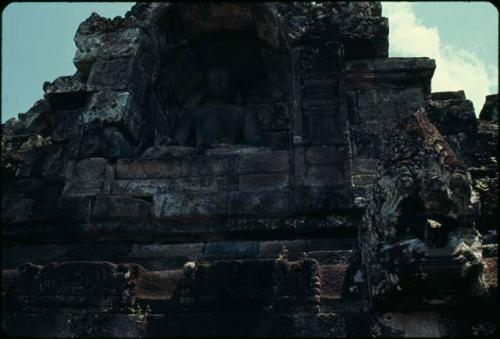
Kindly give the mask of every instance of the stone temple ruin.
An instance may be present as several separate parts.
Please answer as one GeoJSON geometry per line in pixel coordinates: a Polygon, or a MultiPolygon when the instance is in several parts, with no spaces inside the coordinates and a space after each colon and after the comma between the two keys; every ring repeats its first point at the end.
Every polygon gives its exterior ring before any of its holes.
{"type": "Polygon", "coordinates": [[[2,328],[7,334],[26,336],[109,336],[113,337],[202,336],[455,336],[496,334],[498,188],[497,169],[498,95],[488,96],[478,120],[463,91],[432,93],[430,84],[436,64],[429,58],[388,58],[388,20],[381,16],[380,2],[295,3],[138,3],[124,16],[110,20],[93,13],[75,32],[77,74],[42,84],[45,94],[29,111],[2,125],[2,328]]]}

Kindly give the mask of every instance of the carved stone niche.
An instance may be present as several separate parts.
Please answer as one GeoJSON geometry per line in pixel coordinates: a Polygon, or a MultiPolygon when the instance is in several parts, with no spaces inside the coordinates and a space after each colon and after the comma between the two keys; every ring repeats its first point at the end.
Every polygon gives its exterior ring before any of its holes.
{"type": "Polygon", "coordinates": [[[268,4],[261,4],[194,3],[173,6],[158,22],[162,35],[162,67],[159,77],[159,90],[162,94],[165,108],[170,114],[170,130],[161,132],[169,136],[156,144],[166,143],[196,147],[211,147],[223,144],[237,145],[272,146],[285,148],[289,146],[290,118],[288,80],[289,56],[281,35],[278,22],[268,4]]]}

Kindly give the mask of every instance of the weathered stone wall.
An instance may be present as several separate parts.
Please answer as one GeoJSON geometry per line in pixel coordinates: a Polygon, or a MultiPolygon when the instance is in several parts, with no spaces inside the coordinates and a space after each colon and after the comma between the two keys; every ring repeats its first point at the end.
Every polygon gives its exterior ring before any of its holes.
{"type": "Polygon", "coordinates": [[[77,73],[44,83],[45,96],[27,112],[2,126],[2,253],[3,327],[8,334],[32,336],[98,336],[117,337],[172,336],[427,336],[492,335],[496,330],[496,241],[498,173],[496,162],[498,126],[495,122],[495,97],[490,95],[478,121],[463,92],[431,93],[430,83],[436,64],[428,58],[388,58],[388,22],[381,14],[380,2],[337,2],[333,3],[271,3],[249,4],[215,3],[138,3],[124,16],[109,20],[94,14],[80,25],[75,36],[77,73]],[[225,66],[229,84],[221,97],[214,96],[209,79],[210,70],[225,66]],[[253,135],[221,143],[215,131],[221,130],[253,135]],[[210,119],[201,119],[192,112],[201,106],[210,119]],[[175,135],[184,128],[190,138],[182,143],[175,135]],[[216,143],[201,144],[207,133],[216,143]],[[394,298],[385,298],[399,288],[404,290],[394,298]]]}
{"type": "MultiPolygon", "coordinates": [[[[425,103],[430,94],[430,83],[435,67],[435,61],[427,58],[389,58],[385,59],[359,60],[346,63],[346,94],[352,146],[353,180],[356,195],[363,199],[366,197],[367,191],[373,183],[376,172],[380,162],[380,156],[389,145],[389,136],[398,123],[414,111],[421,107],[425,107],[425,103]]],[[[363,200],[358,200],[360,204],[364,204],[363,200]]]]}
{"type": "Polygon", "coordinates": [[[476,119],[472,103],[466,99],[463,91],[457,92],[443,92],[433,93],[430,105],[429,117],[433,123],[443,135],[452,149],[467,166],[473,181],[473,186],[481,196],[481,214],[476,222],[479,229],[486,234],[492,230],[498,219],[498,212],[496,208],[498,204],[498,194],[493,194],[498,192],[498,168],[497,164],[498,142],[498,124],[494,122],[494,111],[498,109],[498,103],[495,104],[495,95],[487,96],[484,106],[481,110],[480,119],[476,119]]]}
{"type": "Polygon", "coordinates": [[[498,94],[494,94],[492,95],[488,95],[486,98],[485,104],[484,105],[480,112],[479,116],[481,120],[484,120],[489,121],[493,123],[497,123],[498,125],[498,94]]]}

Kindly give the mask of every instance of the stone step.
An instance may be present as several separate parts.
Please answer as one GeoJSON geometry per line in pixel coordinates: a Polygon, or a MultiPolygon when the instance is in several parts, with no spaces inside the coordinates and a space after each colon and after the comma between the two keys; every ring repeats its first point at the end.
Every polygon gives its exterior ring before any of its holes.
{"type": "Polygon", "coordinates": [[[322,312],[360,312],[363,306],[363,301],[366,297],[367,289],[362,271],[358,263],[353,263],[349,264],[320,265],[320,277],[321,285],[320,306],[322,312]]]}
{"type": "Polygon", "coordinates": [[[338,77],[338,73],[334,75],[330,75],[330,77],[316,78],[304,79],[302,82],[303,87],[306,88],[330,88],[338,85],[336,78],[338,77]]]}
{"type": "Polygon", "coordinates": [[[346,265],[355,259],[356,252],[353,250],[338,250],[334,251],[311,251],[307,253],[308,257],[316,260],[322,265],[346,265]]]}
{"type": "Polygon", "coordinates": [[[376,174],[364,174],[360,175],[354,175],[352,176],[353,184],[359,186],[364,186],[369,185],[374,183],[376,178],[376,174]]]}
{"type": "Polygon", "coordinates": [[[338,265],[322,265],[320,269],[321,283],[321,295],[327,297],[337,299],[341,298],[344,286],[344,282],[346,277],[346,272],[350,265],[343,264],[338,265]]]}
{"type": "Polygon", "coordinates": [[[497,289],[498,285],[498,257],[490,257],[484,259],[485,266],[484,269],[484,278],[490,289],[497,289]]]}
{"type": "Polygon", "coordinates": [[[111,243],[51,244],[6,246],[2,247],[2,265],[4,269],[15,268],[24,263],[45,264],[52,261],[56,262],[86,260],[105,261],[120,263],[134,262],[141,265],[149,270],[159,270],[180,268],[188,261],[195,261],[200,260],[209,261],[229,259],[249,259],[253,258],[268,259],[275,259],[279,257],[283,249],[287,250],[289,260],[295,260],[300,259],[304,253],[322,263],[337,263],[349,257],[352,251],[357,245],[357,240],[351,238],[304,239],[296,240],[291,239],[275,240],[230,240],[184,243],[180,244],[172,243],[153,243],[149,242],[135,243],[111,243]]]}
{"type": "MultiPolygon", "coordinates": [[[[324,309],[355,308],[359,308],[359,293],[361,289],[358,283],[353,283],[352,279],[348,275],[349,264],[340,264],[336,265],[320,265],[321,292],[321,304],[324,309]]],[[[149,305],[152,313],[163,313],[176,310],[175,300],[172,299],[177,291],[178,286],[182,277],[182,270],[168,270],[166,271],[153,271],[144,273],[144,277],[141,283],[138,287],[137,296],[137,303],[145,305],[149,305]]]]}

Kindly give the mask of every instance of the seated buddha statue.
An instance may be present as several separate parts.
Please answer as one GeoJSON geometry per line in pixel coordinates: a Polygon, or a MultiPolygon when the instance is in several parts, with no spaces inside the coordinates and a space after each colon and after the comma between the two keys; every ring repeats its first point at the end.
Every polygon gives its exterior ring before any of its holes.
{"type": "Polygon", "coordinates": [[[183,111],[178,120],[173,138],[174,143],[183,146],[210,147],[221,144],[239,144],[260,145],[260,140],[257,118],[253,112],[249,111],[246,107],[234,103],[235,93],[235,87],[232,81],[230,74],[226,69],[220,68],[212,68],[207,75],[207,89],[200,105],[192,109],[183,111]]]}

